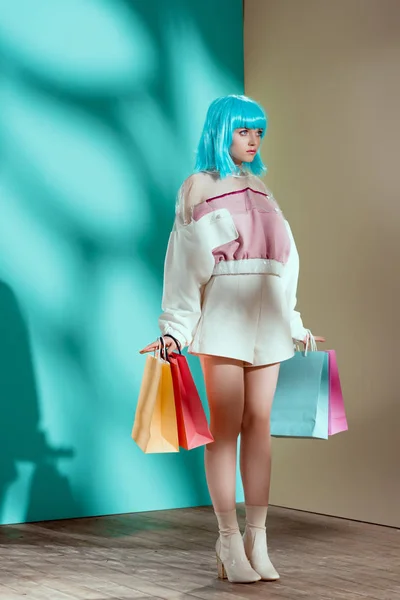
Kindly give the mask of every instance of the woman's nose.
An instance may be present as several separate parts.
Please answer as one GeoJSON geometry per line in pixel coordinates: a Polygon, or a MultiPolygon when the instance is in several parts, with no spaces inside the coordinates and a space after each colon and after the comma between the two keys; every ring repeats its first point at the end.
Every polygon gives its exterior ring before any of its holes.
{"type": "Polygon", "coordinates": [[[251,132],[248,139],[250,147],[256,145],[257,141],[257,139],[255,133],[251,132]]]}

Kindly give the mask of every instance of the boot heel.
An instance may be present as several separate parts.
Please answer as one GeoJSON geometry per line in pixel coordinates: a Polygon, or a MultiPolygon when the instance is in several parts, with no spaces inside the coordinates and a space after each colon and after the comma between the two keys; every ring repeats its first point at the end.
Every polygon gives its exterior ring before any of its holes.
{"type": "Polygon", "coordinates": [[[223,564],[219,557],[217,555],[217,564],[218,574],[218,578],[224,580],[222,579],[227,579],[227,576],[224,565],[223,564]]]}

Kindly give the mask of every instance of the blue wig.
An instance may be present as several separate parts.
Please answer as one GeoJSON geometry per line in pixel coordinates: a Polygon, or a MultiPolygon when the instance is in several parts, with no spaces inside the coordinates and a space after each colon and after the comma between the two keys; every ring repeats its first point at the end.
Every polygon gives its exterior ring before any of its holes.
{"type": "MultiPolygon", "coordinates": [[[[218,172],[220,178],[241,173],[240,169],[233,161],[229,151],[232,143],[234,130],[239,128],[258,129],[263,129],[262,137],[264,137],[267,127],[267,118],[262,108],[253,100],[243,95],[229,95],[215,99],[209,107],[197,152],[197,157],[194,172],[207,171],[218,172]]],[[[256,175],[263,174],[266,170],[258,151],[252,162],[243,164],[243,169],[256,175]]]]}

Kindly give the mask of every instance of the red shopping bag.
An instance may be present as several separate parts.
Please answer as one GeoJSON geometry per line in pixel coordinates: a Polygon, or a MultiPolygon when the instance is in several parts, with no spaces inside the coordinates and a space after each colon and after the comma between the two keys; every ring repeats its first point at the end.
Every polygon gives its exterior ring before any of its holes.
{"type": "Polygon", "coordinates": [[[168,355],[168,359],[171,365],[171,370],[174,392],[178,432],[179,446],[187,450],[190,450],[214,441],[209,429],[206,416],[186,358],[181,354],[173,353],[168,355]]]}
{"type": "Polygon", "coordinates": [[[332,349],[327,351],[329,358],[329,400],[328,423],[328,435],[330,436],[348,430],[348,427],[343,398],[339,374],[336,356],[336,352],[332,349]]]}

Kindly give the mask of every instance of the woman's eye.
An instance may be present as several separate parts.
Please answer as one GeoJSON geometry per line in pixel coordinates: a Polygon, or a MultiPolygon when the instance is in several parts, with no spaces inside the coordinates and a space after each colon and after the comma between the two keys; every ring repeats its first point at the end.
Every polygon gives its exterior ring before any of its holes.
{"type": "Polygon", "coordinates": [[[263,130],[258,130],[257,135],[261,137],[263,133],[263,130]]]}
{"type": "Polygon", "coordinates": [[[242,130],[238,133],[240,133],[240,135],[247,134],[247,130],[242,130]]]}

